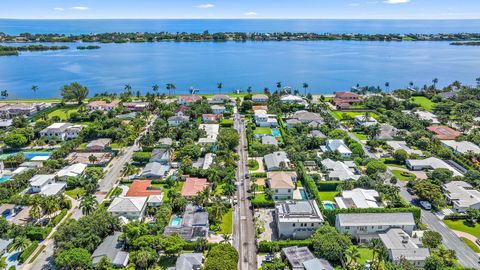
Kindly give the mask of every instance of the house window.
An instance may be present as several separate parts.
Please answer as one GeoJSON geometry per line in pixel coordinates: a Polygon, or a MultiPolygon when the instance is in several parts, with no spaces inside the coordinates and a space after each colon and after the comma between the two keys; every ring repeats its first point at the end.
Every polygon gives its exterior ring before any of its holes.
{"type": "Polygon", "coordinates": [[[378,229],[382,229],[382,226],[378,226],[378,229]]]}
{"type": "Polygon", "coordinates": [[[293,222],[292,227],[295,227],[295,223],[294,224],[293,222]]]}
{"type": "Polygon", "coordinates": [[[345,227],[346,231],[347,230],[351,228],[348,226],[345,227]]]}
{"type": "Polygon", "coordinates": [[[314,225],[314,223],[311,223],[312,228],[314,225]]]}

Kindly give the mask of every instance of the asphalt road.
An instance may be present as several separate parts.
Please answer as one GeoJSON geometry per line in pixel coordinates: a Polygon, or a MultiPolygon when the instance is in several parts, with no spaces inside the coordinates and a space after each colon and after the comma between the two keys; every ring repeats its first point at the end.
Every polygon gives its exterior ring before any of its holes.
{"type": "Polygon", "coordinates": [[[257,269],[256,256],[255,229],[253,221],[253,215],[250,209],[249,192],[249,180],[244,178],[247,172],[248,174],[247,165],[246,141],[245,128],[241,117],[236,111],[234,126],[240,134],[240,142],[237,151],[239,158],[237,169],[237,202],[234,207],[234,218],[233,243],[239,253],[239,262],[238,269],[243,270],[257,269]]]}

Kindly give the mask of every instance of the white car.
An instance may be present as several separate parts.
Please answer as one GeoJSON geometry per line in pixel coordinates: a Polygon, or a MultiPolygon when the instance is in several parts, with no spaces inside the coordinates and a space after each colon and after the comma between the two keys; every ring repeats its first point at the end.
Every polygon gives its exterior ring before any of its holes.
{"type": "Polygon", "coordinates": [[[426,210],[431,210],[432,208],[431,204],[427,201],[420,201],[420,205],[426,210]]]}

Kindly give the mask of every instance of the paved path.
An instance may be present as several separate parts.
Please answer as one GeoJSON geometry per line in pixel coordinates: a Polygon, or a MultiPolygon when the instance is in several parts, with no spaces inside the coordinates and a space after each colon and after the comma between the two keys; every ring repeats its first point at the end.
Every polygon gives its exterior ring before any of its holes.
{"type": "Polygon", "coordinates": [[[459,237],[462,237],[467,239],[471,241],[479,248],[480,248],[480,244],[479,246],[476,241],[477,240],[477,236],[476,238],[475,236],[465,232],[455,230],[451,230],[459,237]]]}

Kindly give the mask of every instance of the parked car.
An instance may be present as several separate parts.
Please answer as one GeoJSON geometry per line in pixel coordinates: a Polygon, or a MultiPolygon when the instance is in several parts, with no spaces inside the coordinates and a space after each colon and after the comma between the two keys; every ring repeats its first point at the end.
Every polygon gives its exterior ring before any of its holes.
{"type": "Polygon", "coordinates": [[[480,245],[480,238],[477,238],[476,241],[477,244],[480,245]]]}
{"type": "Polygon", "coordinates": [[[426,210],[431,210],[432,208],[431,204],[427,201],[420,201],[420,204],[422,207],[423,208],[426,210]]]}
{"type": "Polygon", "coordinates": [[[408,188],[406,189],[409,194],[414,195],[414,192],[412,188],[408,188]]]}

